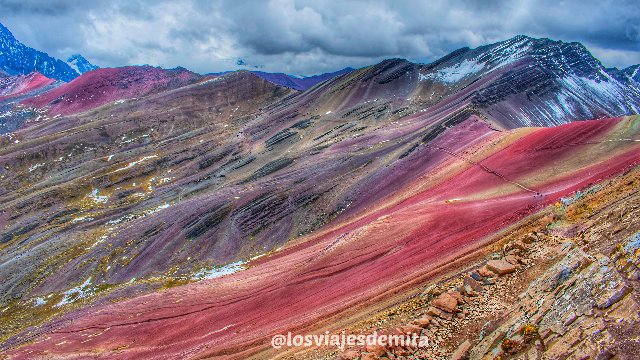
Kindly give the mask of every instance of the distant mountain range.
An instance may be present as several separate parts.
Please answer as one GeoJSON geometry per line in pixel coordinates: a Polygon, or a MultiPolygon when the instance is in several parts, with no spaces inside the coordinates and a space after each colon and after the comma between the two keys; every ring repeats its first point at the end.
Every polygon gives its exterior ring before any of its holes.
{"type": "MultiPolygon", "coordinates": [[[[272,73],[260,71],[244,70],[238,70],[241,71],[248,71],[274,84],[287,87],[293,89],[303,91],[308,89],[319,83],[327,80],[350,72],[355,69],[348,67],[334,72],[325,73],[317,75],[302,77],[292,75],[283,73],[272,73]]],[[[235,72],[233,71],[225,71],[221,72],[206,73],[207,75],[216,76],[220,76],[235,72]]]]}
{"type": "MultiPolygon", "coordinates": [[[[484,112],[502,127],[509,128],[523,126],[551,126],[578,120],[638,113],[640,108],[640,77],[639,64],[624,69],[606,68],[581,44],[519,36],[508,40],[471,49],[463,47],[429,64],[416,64],[403,59],[389,59],[360,72],[351,68],[309,77],[300,77],[286,74],[251,71],[254,75],[277,85],[300,91],[305,91],[321,83],[346,74],[359,73],[352,80],[362,82],[359,88],[347,87],[352,94],[343,98],[347,105],[367,98],[395,96],[399,99],[413,95],[412,103],[419,102],[427,106],[453,101],[466,101],[484,112]],[[393,82],[393,89],[382,85],[393,82]]],[[[120,87],[110,87],[108,92],[95,93],[91,88],[101,81],[99,77],[84,75],[74,83],[34,100],[25,99],[26,93],[3,100],[14,104],[19,100],[23,103],[47,108],[60,114],[67,114],[97,106],[106,101],[133,97],[136,93],[145,94],[183,85],[212,76],[228,76],[231,72],[212,73],[203,76],[191,72],[132,66],[100,73],[117,79],[120,87]],[[159,79],[163,86],[150,85],[159,79]],[[79,97],[90,97],[91,101],[81,101],[79,97]],[[182,76],[189,72],[188,81],[182,76]]],[[[73,55],[65,62],[28,47],[16,40],[8,29],[0,24],[0,68],[7,76],[38,72],[46,77],[67,82],[98,68],[79,54],[73,55]]],[[[4,105],[0,110],[4,114],[1,121],[14,124],[3,131],[11,131],[26,118],[20,114],[20,120],[9,119],[19,113],[4,105]]],[[[3,86],[7,88],[23,86],[6,80],[3,86]]],[[[51,82],[46,89],[62,85],[51,82]]],[[[23,78],[10,78],[23,83],[23,78]]],[[[34,84],[45,84],[40,80],[34,84]]]]}
{"type": "Polygon", "coordinates": [[[637,65],[623,70],[607,69],[580,43],[569,43],[547,39],[537,39],[525,36],[518,36],[511,39],[475,49],[462,48],[430,64],[420,66],[420,80],[442,84],[443,88],[435,93],[442,92],[443,96],[458,91],[476,90],[469,94],[470,100],[478,107],[485,108],[488,114],[505,123],[512,123],[518,126],[544,126],[555,125],[575,120],[636,113],[640,111],[640,86],[638,82],[637,65]]]}
{"type": "Polygon", "coordinates": [[[353,68],[348,67],[334,72],[325,73],[317,75],[305,77],[298,77],[282,73],[271,73],[259,71],[250,71],[260,77],[275,84],[303,91],[308,89],[319,83],[327,80],[353,71],[353,68]]]}

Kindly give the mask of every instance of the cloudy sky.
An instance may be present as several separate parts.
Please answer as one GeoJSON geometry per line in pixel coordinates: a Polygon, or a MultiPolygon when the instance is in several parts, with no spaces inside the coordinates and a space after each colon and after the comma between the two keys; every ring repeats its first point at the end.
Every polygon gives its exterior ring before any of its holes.
{"type": "Polygon", "coordinates": [[[506,39],[519,34],[583,43],[607,66],[625,67],[640,62],[640,0],[581,0],[447,1],[441,0],[397,1],[273,0],[269,1],[235,0],[206,1],[190,0],[116,0],[112,1],[56,0],[0,0],[0,22],[9,28],[19,40],[30,46],[60,58],[65,58],[74,53],[80,53],[99,66],[121,66],[131,64],[148,64],[166,67],[182,66],[201,73],[242,68],[252,68],[303,75],[310,75],[344,68],[365,66],[389,57],[401,57],[420,62],[429,62],[463,46],[473,47],[506,39]]]}

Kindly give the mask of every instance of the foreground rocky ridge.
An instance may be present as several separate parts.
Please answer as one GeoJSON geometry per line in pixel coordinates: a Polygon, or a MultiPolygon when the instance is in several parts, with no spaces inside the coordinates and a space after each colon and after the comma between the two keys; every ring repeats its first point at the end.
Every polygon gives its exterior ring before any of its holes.
{"type": "MultiPolygon", "coordinates": [[[[640,242],[640,225],[636,220],[640,212],[639,201],[640,171],[636,169],[609,182],[597,185],[561,201],[511,230],[509,234],[487,250],[502,248],[474,265],[468,273],[446,275],[454,279],[429,285],[426,290],[409,301],[365,322],[356,330],[365,333],[374,330],[396,334],[415,333],[427,336],[431,341],[428,349],[398,347],[351,349],[338,355],[337,359],[421,358],[440,359],[635,359],[640,346],[636,341],[640,319],[640,300],[638,293],[640,242]],[[387,323],[401,325],[389,332],[387,323]]],[[[292,358],[335,358],[320,354],[301,353],[292,358]]]]}

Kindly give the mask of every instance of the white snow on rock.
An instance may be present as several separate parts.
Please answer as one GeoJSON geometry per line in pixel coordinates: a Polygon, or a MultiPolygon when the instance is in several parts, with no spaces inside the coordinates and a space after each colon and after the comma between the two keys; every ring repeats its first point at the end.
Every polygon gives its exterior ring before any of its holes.
{"type": "Polygon", "coordinates": [[[216,266],[210,269],[204,269],[195,274],[194,277],[196,279],[211,279],[234,273],[245,269],[245,261],[238,261],[222,266],[216,266]]]}
{"type": "Polygon", "coordinates": [[[474,60],[465,60],[455,65],[438,70],[434,73],[426,74],[427,75],[420,74],[418,79],[423,80],[431,79],[440,81],[446,83],[454,83],[466,77],[477,73],[484,69],[485,65],[484,63],[479,63],[474,60]]]}
{"type": "Polygon", "coordinates": [[[118,172],[129,169],[130,168],[136,165],[146,161],[150,159],[156,158],[159,156],[155,155],[150,155],[152,156],[146,156],[136,161],[134,161],[130,163],[126,166],[122,168],[120,168],[114,171],[114,172],[118,172]]]}
{"type": "Polygon", "coordinates": [[[57,307],[62,306],[67,304],[72,303],[80,299],[93,295],[93,288],[91,285],[91,277],[87,278],[83,284],[79,285],[68,290],[64,292],[64,296],[62,300],[54,306],[57,307]]]}
{"type": "Polygon", "coordinates": [[[109,197],[107,196],[101,196],[99,195],[99,191],[98,189],[94,189],[89,195],[87,195],[93,202],[98,203],[106,203],[109,199],[109,197]]]}

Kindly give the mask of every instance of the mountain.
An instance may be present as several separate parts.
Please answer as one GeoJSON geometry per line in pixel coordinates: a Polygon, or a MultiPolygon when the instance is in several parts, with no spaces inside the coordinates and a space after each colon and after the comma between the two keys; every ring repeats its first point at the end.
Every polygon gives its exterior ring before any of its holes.
{"type": "Polygon", "coordinates": [[[183,86],[199,80],[200,76],[183,68],[165,69],[148,66],[131,66],[119,68],[104,68],[89,72],[58,88],[40,96],[25,100],[21,103],[41,109],[46,106],[50,113],[65,115],[88,110],[114,101],[132,98],[183,86]]]}
{"type": "Polygon", "coordinates": [[[553,126],[579,120],[634,114],[640,109],[640,83],[627,76],[623,81],[617,69],[608,70],[580,44],[519,36],[509,40],[473,49],[466,48],[460,49],[430,64],[417,64],[401,59],[386,60],[366,71],[356,71],[347,76],[350,82],[332,92],[332,97],[342,100],[341,108],[347,108],[367,100],[382,99],[391,100],[399,106],[421,107],[425,112],[443,106],[473,107],[489,118],[495,127],[506,129],[527,126],[553,126]]]}
{"type": "Polygon", "coordinates": [[[258,71],[253,71],[251,72],[262,78],[275,84],[288,87],[297,90],[303,91],[308,89],[319,83],[353,71],[353,68],[348,67],[338,71],[306,77],[297,77],[282,73],[270,73],[258,71]]]}
{"type": "MultiPolygon", "coordinates": [[[[9,112],[31,112],[25,125],[0,137],[0,308],[0,347],[9,358],[69,357],[128,358],[270,358],[282,355],[268,345],[272,334],[296,331],[315,333],[356,329],[415,332],[418,319],[437,343],[415,358],[438,358],[450,354],[465,337],[482,352],[528,352],[542,338],[549,358],[558,358],[578,342],[580,324],[611,306],[612,322],[589,321],[590,326],[618,334],[638,328],[635,322],[614,329],[624,309],[637,310],[615,266],[601,255],[628,250],[621,243],[640,230],[637,218],[640,140],[640,117],[632,114],[638,101],[633,71],[605,69],[579,44],[521,37],[473,49],[461,49],[428,65],[394,58],[317,83],[304,92],[280,85],[247,70],[203,77],[183,69],[132,67],[93,70],[66,84],[10,104],[9,112]],[[573,294],[571,283],[599,279],[608,286],[588,285],[594,292],[573,294]],[[541,292],[525,293],[536,278],[544,279],[541,292]],[[556,272],[553,264],[567,256],[569,261],[556,272]],[[526,335],[518,326],[532,323],[526,335]]],[[[318,349],[320,358],[336,357],[332,349],[318,349]]],[[[636,268],[620,260],[629,273],[636,268]]],[[[380,349],[354,349],[371,353],[380,349]]]]}
{"type": "Polygon", "coordinates": [[[46,86],[53,84],[56,81],[47,77],[37,72],[25,75],[8,76],[0,79],[0,100],[27,94],[28,93],[46,86]]]}
{"type": "Polygon", "coordinates": [[[100,68],[97,66],[92,64],[85,58],[79,54],[74,54],[67,59],[67,64],[69,65],[80,74],[84,74],[85,73],[100,68]]]}
{"type": "Polygon", "coordinates": [[[20,128],[28,121],[38,122],[43,117],[37,109],[27,108],[20,104],[21,101],[32,98],[49,91],[63,84],[64,82],[48,78],[37,72],[30,73],[32,74],[0,77],[0,134],[10,133],[20,128]]]}
{"type": "Polygon", "coordinates": [[[636,80],[625,83],[618,80],[581,44],[518,36],[510,40],[473,49],[461,49],[421,69],[421,80],[438,83],[454,91],[463,91],[466,86],[476,89],[470,96],[472,103],[485,109],[487,113],[505,125],[511,123],[517,126],[557,125],[578,119],[585,119],[637,113],[640,108],[640,85],[636,80]]]}
{"type": "MultiPolygon", "coordinates": [[[[304,91],[322,82],[347,73],[354,71],[353,68],[348,67],[335,72],[325,73],[317,75],[305,77],[299,77],[283,73],[272,73],[260,71],[249,71],[254,74],[277,85],[283,86],[300,91],[304,91]]],[[[233,71],[224,71],[226,72],[209,73],[206,75],[217,76],[222,76],[230,73],[233,71]]]]}
{"type": "Polygon", "coordinates": [[[0,69],[11,75],[28,74],[36,71],[47,77],[56,79],[67,82],[72,80],[80,74],[63,61],[52,57],[45,53],[26,46],[17,40],[9,30],[5,26],[0,23],[0,69]]]}

